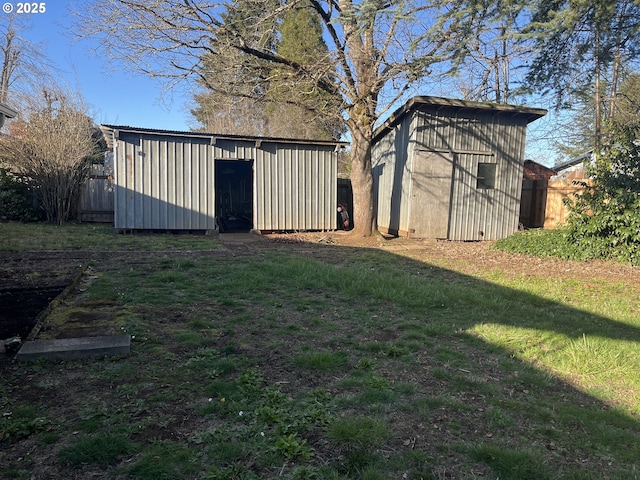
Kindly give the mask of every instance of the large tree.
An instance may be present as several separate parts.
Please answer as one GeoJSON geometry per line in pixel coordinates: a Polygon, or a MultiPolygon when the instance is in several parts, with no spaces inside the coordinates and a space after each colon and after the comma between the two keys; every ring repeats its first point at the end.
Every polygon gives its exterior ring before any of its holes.
{"type": "MultiPolygon", "coordinates": [[[[557,122],[555,128],[559,138],[556,142],[556,148],[564,160],[572,158],[594,149],[594,129],[596,110],[593,95],[594,84],[584,92],[576,92],[573,96],[573,108],[565,115],[566,119],[557,122]]],[[[605,102],[602,98],[601,112],[602,116],[601,137],[606,142],[614,127],[635,125],[640,121],[640,74],[633,72],[623,74],[613,101],[613,109],[608,105],[609,99],[605,102]]]]}
{"type": "MultiPolygon", "coordinates": [[[[274,50],[262,35],[250,35],[238,26],[225,21],[224,13],[242,4],[252,4],[262,9],[254,19],[261,32],[274,31],[285,12],[309,0],[280,1],[275,7],[260,0],[213,1],[209,0],[87,0],[87,4],[82,6],[78,28],[82,35],[95,35],[111,57],[150,75],[163,76],[170,80],[197,78],[206,81],[202,59],[209,55],[224,64],[224,55],[232,51],[251,59],[259,70],[265,61],[273,68],[286,69],[298,85],[312,85],[332,96],[340,96],[344,106],[342,115],[351,137],[351,177],[354,194],[354,232],[358,235],[370,236],[375,226],[371,153],[374,130],[381,116],[418,87],[436,78],[436,71],[442,63],[450,60],[472,32],[463,24],[478,13],[471,8],[461,16],[453,2],[401,0],[310,0],[310,4],[321,20],[329,49],[328,55],[313,65],[305,65],[274,50]]],[[[214,86],[220,91],[233,95],[236,84],[232,81],[214,86]]],[[[252,93],[250,76],[245,80],[243,93],[252,93]]],[[[330,106],[322,113],[335,118],[335,113],[330,106]]]]}
{"type": "Polygon", "coordinates": [[[528,3],[516,0],[503,0],[492,2],[484,0],[459,0],[452,15],[460,15],[463,25],[471,25],[471,31],[456,57],[458,74],[453,83],[455,89],[459,90],[462,98],[477,101],[489,101],[497,103],[514,103],[514,99],[523,92],[521,87],[526,71],[522,68],[531,57],[532,42],[522,37],[522,26],[526,25],[530,13],[528,3]],[[477,13],[466,21],[469,11],[477,13]]]}
{"type": "MultiPolygon", "coordinates": [[[[275,67],[268,61],[256,59],[233,48],[226,48],[224,53],[219,51],[216,55],[206,54],[202,60],[202,79],[198,82],[202,88],[194,97],[197,107],[192,110],[193,115],[206,131],[294,138],[305,138],[322,140],[339,139],[344,132],[344,123],[340,117],[341,99],[316,88],[313,82],[302,83],[298,78],[292,78],[289,69],[275,67]],[[331,104],[336,114],[333,121],[317,113],[319,104],[327,113],[331,104]],[[229,82],[234,83],[233,94],[229,95],[229,82]]],[[[327,58],[328,48],[322,37],[323,30],[320,18],[308,2],[302,2],[294,8],[286,10],[275,28],[269,23],[259,21],[260,15],[265,9],[265,5],[250,1],[239,1],[227,7],[222,19],[236,31],[242,31],[245,36],[259,37],[262,44],[278,54],[302,65],[316,65],[327,58]]]]}
{"type": "MultiPolygon", "coordinates": [[[[51,79],[52,67],[43,54],[43,49],[37,44],[30,42],[19,33],[28,28],[28,20],[18,14],[8,14],[5,18],[7,22],[0,26],[0,102],[5,103],[10,102],[11,96],[31,96],[37,87],[51,79]]],[[[14,101],[19,102],[20,98],[14,101]]]]}
{"type": "Polygon", "coordinates": [[[238,36],[268,51],[276,49],[276,26],[260,20],[265,10],[273,10],[277,5],[277,1],[268,0],[264,2],[246,1],[238,1],[226,6],[224,12],[220,14],[220,21],[229,27],[219,30],[216,44],[210,44],[214,54],[205,49],[200,60],[196,80],[199,88],[194,97],[197,106],[190,111],[200,125],[202,130],[214,133],[225,133],[249,135],[269,135],[269,121],[266,111],[266,93],[269,87],[272,66],[268,60],[259,58],[234,47],[235,38],[238,36]]]}

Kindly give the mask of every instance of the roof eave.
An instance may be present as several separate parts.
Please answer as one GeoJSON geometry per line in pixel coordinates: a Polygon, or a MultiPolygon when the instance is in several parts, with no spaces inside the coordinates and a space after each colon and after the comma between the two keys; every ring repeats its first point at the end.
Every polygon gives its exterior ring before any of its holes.
{"type": "Polygon", "coordinates": [[[546,115],[548,111],[544,109],[486,102],[480,102],[447,98],[443,97],[425,96],[419,96],[412,98],[394,112],[391,115],[374,133],[374,142],[382,136],[387,131],[401,121],[404,116],[423,105],[455,108],[461,110],[465,109],[478,111],[493,112],[500,114],[512,114],[518,116],[525,116],[527,123],[528,124],[546,115]]]}
{"type": "Polygon", "coordinates": [[[1,128],[4,124],[6,119],[9,119],[14,118],[18,115],[17,111],[2,103],[0,103],[0,126],[1,128]]]}
{"type": "Polygon", "coordinates": [[[213,144],[218,140],[226,140],[243,141],[255,143],[283,143],[313,145],[331,146],[338,147],[350,145],[348,142],[334,141],[280,138],[274,137],[248,136],[239,135],[219,134],[199,132],[178,131],[135,127],[104,124],[100,127],[110,148],[112,148],[112,143],[117,132],[124,132],[157,135],[175,136],[182,137],[209,139],[213,144]]]}
{"type": "Polygon", "coordinates": [[[18,114],[18,112],[10,107],[2,103],[0,103],[0,114],[1,114],[6,118],[10,118],[8,119],[15,118],[18,114]]]}

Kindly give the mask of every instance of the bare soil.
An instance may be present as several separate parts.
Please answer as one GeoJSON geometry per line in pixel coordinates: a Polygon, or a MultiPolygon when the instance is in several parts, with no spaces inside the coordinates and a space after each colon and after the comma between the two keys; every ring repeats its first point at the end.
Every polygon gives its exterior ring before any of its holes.
{"type": "Polygon", "coordinates": [[[326,244],[346,247],[382,249],[403,256],[432,263],[445,268],[454,268],[462,273],[472,274],[482,272],[499,271],[513,276],[556,277],[569,277],[583,279],[640,280],[640,268],[619,263],[600,261],[579,262],[550,258],[542,258],[505,252],[494,248],[495,242],[467,242],[391,237],[377,235],[367,238],[359,238],[347,232],[340,231],[327,233],[310,233],[267,236],[272,242],[293,243],[310,245],[317,244],[326,244]]]}

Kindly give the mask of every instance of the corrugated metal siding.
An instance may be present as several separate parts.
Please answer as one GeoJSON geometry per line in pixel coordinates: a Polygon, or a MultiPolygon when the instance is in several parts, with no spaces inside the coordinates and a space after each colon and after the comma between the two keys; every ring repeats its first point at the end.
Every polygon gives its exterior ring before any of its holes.
{"type": "Polygon", "coordinates": [[[217,140],[213,147],[209,138],[121,132],[115,146],[115,229],[206,230],[215,228],[215,160],[254,161],[253,190],[253,226],[261,230],[330,230],[336,228],[337,175],[337,154],[334,146],[231,140],[217,140]]]}
{"type": "Polygon", "coordinates": [[[379,139],[373,149],[374,180],[376,184],[378,224],[381,229],[408,236],[415,226],[409,225],[410,209],[424,210],[426,216],[429,211],[428,205],[414,205],[412,190],[417,187],[412,180],[411,173],[420,169],[411,164],[420,157],[414,151],[421,150],[447,153],[452,154],[454,162],[449,213],[449,227],[448,240],[493,240],[506,237],[516,231],[518,227],[527,117],[493,112],[481,112],[441,106],[423,106],[421,110],[415,110],[379,139]],[[477,187],[478,163],[496,163],[495,185],[493,189],[481,189],[477,187]]]}
{"type": "Polygon", "coordinates": [[[255,160],[255,177],[254,215],[256,228],[262,230],[332,230],[336,228],[337,186],[337,153],[326,147],[273,144],[269,150],[258,150],[255,160]]]}
{"type": "Polygon", "coordinates": [[[505,237],[517,231],[518,225],[527,119],[502,115],[492,115],[488,113],[474,113],[444,108],[431,112],[418,112],[417,119],[416,142],[422,148],[453,152],[455,164],[450,210],[449,240],[494,240],[505,237]],[[495,189],[477,189],[477,171],[479,162],[496,163],[495,189]]]}
{"type": "Polygon", "coordinates": [[[215,228],[214,201],[214,165],[211,148],[204,139],[187,139],[155,135],[143,135],[123,132],[115,146],[115,229],[203,230],[215,228]]]}
{"type": "Polygon", "coordinates": [[[412,124],[411,117],[407,116],[392,130],[372,146],[372,161],[378,228],[384,232],[396,234],[407,231],[411,179],[410,175],[412,154],[414,143],[409,141],[410,137],[412,124]]]}

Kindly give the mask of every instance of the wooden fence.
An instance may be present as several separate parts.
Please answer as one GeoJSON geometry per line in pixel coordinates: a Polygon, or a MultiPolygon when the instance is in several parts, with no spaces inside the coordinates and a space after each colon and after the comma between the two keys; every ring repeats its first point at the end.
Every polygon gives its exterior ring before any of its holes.
{"type": "Polygon", "coordinates": [[[104,164],[96,164],[92,165],[92,170],[81,194],[79,212],[78,216],[81,222],[114,223],[114,200],[113,177],[113,161],[108,154],[104,164]]]}
{"type": "Polygon", "coordinates": [[[523,181],[520,211],[520,222],[524,228],[537,228],[554,229],[566,222],[569,212],[564,199],[583,193],[584,187],[579,183],[585,181],[583,176],[553,177],[548,180],[531,180],[527,179],[523,181]]]}
{"type": "MultiPolygon", "coordinates": [[[[579,195],[584,191],[584,187],[578,183],[574,179],[566,178],[553,178],[548,181],[546,213],[543,226],[547,229],[554,229],[566,222],[568,214],[568,209],[564,202],[565,199],[575,195],[579,195]]],[[[582,178],[578,181],[584,181],[582,178]]]]}

